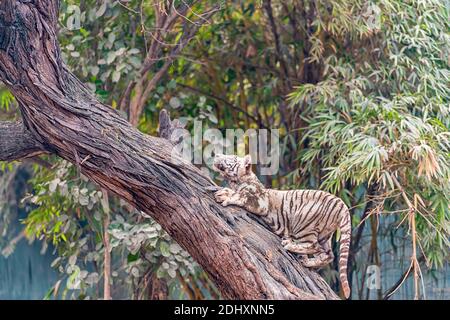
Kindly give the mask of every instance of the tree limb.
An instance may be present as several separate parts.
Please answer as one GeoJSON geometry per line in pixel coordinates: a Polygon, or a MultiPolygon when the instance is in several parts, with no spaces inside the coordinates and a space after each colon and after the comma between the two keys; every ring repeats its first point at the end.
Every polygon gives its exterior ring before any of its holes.
{"type": "Polygon", "coordinates": [[[7,161],[20,160],[26,158],[30,158],[45,152],[44,148],[24,126],[21,122],[0,122],[0,161],[7,161]]]}

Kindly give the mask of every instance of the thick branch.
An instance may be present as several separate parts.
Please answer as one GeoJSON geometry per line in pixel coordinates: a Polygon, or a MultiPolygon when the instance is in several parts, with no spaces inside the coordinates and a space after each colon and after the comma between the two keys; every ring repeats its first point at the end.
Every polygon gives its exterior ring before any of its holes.
{"type": "Polygon", "coordinates": [[[128,201],[138,209],[150,215],[204,268],[225,298],[256,299],[311,299],[315,298],[335,299],[336,295],[316,272],[302,267],[293,255],[285,251],[280,244],[280,239],[243,210],[238,208],[225,208],[215,202],[211,190],[218,189],[207,175],[172,152],[172,144],[165,139],[147,136],[136,130],[114,110],[98,101],[73,74],[67,71],[61,60],[52,19],[41,12],[41,7],[50,6],[49,1],[39,0],[30,1],[12,0],[0,3],[0,78],[11,89],[20,105],[24,119],[32,135],[49,150],[63,158],[78,165],[81,171],[100,186],[128,201]]]}
{"type": "Polygon", "coordinates": [[[33,157],[38,154],[45,152],[44,148],[24,126],[21,122],[0,122],[0,161],[10,161],[33,157]]]}

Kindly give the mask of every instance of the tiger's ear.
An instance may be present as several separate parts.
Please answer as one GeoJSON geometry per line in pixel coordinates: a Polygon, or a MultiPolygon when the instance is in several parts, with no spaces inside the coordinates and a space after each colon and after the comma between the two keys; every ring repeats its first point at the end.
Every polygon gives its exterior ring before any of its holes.
{"type": "Polygon", "coordinates": [[[247,172],[251,171],[252,161],[251,155],[249,154],[244,157],[244,166],[247,172]]]}

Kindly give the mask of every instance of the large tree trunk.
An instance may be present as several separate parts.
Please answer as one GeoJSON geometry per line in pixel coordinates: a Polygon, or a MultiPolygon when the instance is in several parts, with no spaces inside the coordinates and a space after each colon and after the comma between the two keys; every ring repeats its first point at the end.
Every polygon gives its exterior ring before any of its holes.
{"type": "Polygon", "coordinates": [[[187,250],[209,275],[225,298],[256,299],[336,299],[336,295],[316,272],[302,267],[293,255],[285,251],[280,244],[280,239],[244,210],[237,208],[224,208],[215,202],[210,190],[215,184],[197,168],[172,154],[172,146],[168,140],[144,135],[134,128],[113,109],[99,102],[72,73],[67,70],[61,59],[55,32],[59,6],[58,0],[0,0],[0,78],[12,91],[19,103],[25,127],[11,124],[0,126],[0,160],[14,159],[11,141],[16,144],[15,158],[24,158],[28,149],[33,156],[39,151],[51,152],[77,165],[82,173],[107,190],[128,201],[137,208],[149,214],[183,247],[187,250]]]}

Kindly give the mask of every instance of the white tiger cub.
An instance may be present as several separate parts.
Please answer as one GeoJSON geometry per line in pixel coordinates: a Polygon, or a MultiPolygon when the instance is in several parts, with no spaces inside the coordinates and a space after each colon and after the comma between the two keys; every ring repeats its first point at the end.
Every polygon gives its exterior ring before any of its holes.
{"type": "Polygon", "coordinates": [[[331,246],[331,238],[336,229],[340,228],[340,247],[339,270],[341,284],[346,299],[351,294],[347,278],[347,265],[351,235],[351,223],[349,210],[341,199],[329,193],[318,190],[292,190],[286,191],[270,189],[266,189],[251,170],[251,158],[249,154],[243,158],[232,155],[215,155],[213,169],[220,173],[229,183],[231,188],[223,188],[215,193],[216,201],[224,206],[235,205],[245,208],[250,212],[261,217],[273,230],[276,234],[283,237],[282,244],[286,250],[300,254],[300,260],[305,267],[321,267],[330,263],[334,258],[331,246]]]}

